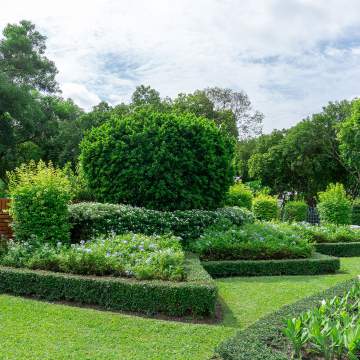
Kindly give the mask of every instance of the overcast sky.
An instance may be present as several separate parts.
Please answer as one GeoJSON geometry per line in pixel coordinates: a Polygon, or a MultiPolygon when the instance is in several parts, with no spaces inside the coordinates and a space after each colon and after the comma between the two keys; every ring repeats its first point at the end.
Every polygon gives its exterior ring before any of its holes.
{"type": "Polygon", "coordinates": [[[128,100],[135,87],[140,84],[150,85],[160,91],[162,96],[174,96],[180,92],[189,92],[209,86],[227,87],[246,90],[254,107],[265,114],[265,130],[288,127],[322,108],[329,101],[350,99],[360,94],[360,0],[133,0],[1,0],[0,26],[25,19],[33,21],[41,32],[48,36],[48,57],[54,60],[59,70],[58,80],[61,85],[64,97],[71,97],[83,108],[88,109],[102,100],[115,104],[128,100]]]}

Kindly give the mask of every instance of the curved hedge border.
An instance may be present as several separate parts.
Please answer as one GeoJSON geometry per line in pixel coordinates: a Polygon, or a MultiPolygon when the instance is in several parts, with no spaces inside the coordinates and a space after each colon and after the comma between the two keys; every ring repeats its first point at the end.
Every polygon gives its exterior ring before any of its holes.
{"type": "Polygon", "coordinates": [[[311,275],[333,273],[340,269],[340,260],[337,258],[321,254],[315,253],[312,258],[300,259],[268,260],[236,260],[214,261],[202,261],[202,264],[206,271],[214,278],[236,276],[254,276],[289,275],[311,275]]]}
{"type": "Polygon", "coordinates": [[[345,243],[320,243],[315,245],[316,249],[317,252],[328,255],[339,257],[359,257],[360,255],[360,242],[349,242],[345,243]]]}
{"type": "Polygon", "coordinates": [[[203,210],[169,211],[160,211],[120,204],[85,203],[70,204],[69,208],[72,237],[72,241],[86,240],[99,234],[107,234],[114,232],[119,234],[128,232],[141,233],[148,235],[158,234],[158,235],[170,232],[177,236],[181,237],[184,243],[197,238],[202,234],[205,228],[222,219],[227,219],[236,225],[242,225],[248,222],[253,222],[254,218],[251,212],[245,209],[234,207],[227,207],[212,211],[203,210]]]}
{"type": "Polygon", "coordinates": [[[279,310],[259,320],[245,329],[236,333],[235,337],[226,340],[217,347],[212,359],[223,360],[289,360],[286,351],[288,345],[282,333],[284,325],[284,319],[292,318],[297,316],[301,313],[317,306],[323,298],[330,299],[337,295],[342,295],[352,287],[356,280],[350,280],[320,293],[301,300],[293,304],[284,306],[279,310]]]}
{"type": "Polygon", "coordinates": [[[82,276],[60,273],[0,267],[0,293],[35,296],[50,301],[69,301],[91,305],[97,305],[107,309],[153,314],[161,313],[171,316],[183,316],[187,315],[200,316],[214,316],[217,297],[217,288],[214,282],[202,267],[198,258],[193,255],[188,255],[185,266],[187,274],[187,282],[147,281],[109,277],[82,276]]]}

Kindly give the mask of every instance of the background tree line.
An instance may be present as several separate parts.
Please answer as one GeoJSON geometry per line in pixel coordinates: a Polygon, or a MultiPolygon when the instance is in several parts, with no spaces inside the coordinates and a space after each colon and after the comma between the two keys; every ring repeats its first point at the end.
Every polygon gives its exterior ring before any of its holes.
{"type": "Polygon", "coordinates": [[[263,114],[253,109],[249,98],[245,92],[215,87],[195,91],[189,94],[180,93],[174,99],[161,97],[158,91],[148,86],[138,86],[134,92],[129,103],[123,103],[113,106],[103,101],[89,112],[85,112],[70,99],[63,99],[56,79],[57,71],[55,64],[45,56],[46,44],[46,37],[39,33],[31,22],[22,21],[18,24],[10,24],[5,27],[0,43],[0,179],[6,183],[6,172],[31,159],[36,160],[52,161],[56,166],[63,166],[68,163],[75,169],[79,155],[79,144],[87,131],[104,123],[112,117],[126,115],[147,107],[160,112],[192,113],[215,122],[220,129],[237,140],[237,151],[234,161],[238,174],[244,182],[257,181],[270,188],[273,193],[291,192],[300,194],[310,199],[319,191],[324,190],[329,182],[342,182],[353,195],[359,194],[360,172],[359,140],[360,136],[360,108],[359,101],[343,101],[327,104],[321,113],[315,114],[287,130],[275,130],[270,134],[261,135],[263,114]]]}

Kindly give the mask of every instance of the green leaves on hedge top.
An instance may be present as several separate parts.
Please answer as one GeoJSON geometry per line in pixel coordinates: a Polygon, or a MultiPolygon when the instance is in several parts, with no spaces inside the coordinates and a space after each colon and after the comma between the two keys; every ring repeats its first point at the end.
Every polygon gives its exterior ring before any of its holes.
{"type": "Polygon", "coordinates": [[[351,203],[346,194],[343,184],[336,183],[338,184],[330,184],[325,191],[318,194],[319,200],[318,208],[320,216],[321,221],[329,223],[340,224],[351,224],[351,203]]]}
{"type": "Polygon", "coordinates": [[[231,206],[235,206],[242,207],[246,208],[250,210],[252,206],[252,202],[253,196],[252,192],[250,188],[244,184],[240,182],[239,182],[230,187],[230,188],[226,196],[226,200],[225,201],[226,205],[231,206]]]}
{"type": "Polygon", "coordinates": [[[9,194],[12,200],[10,204],[10,211],[13,221],[12,225],[16,239],[20,241],[25,241],[46,243],[47,242],[55,244],[59,241],[66,243],[70,238],[70,228],[68,208],[68,203],[71,198],[71,194],[70,183],[62,170],[55,168],[50,162],[47,166],[42,160],[38,164],[32,161],[28,164],[24,164],[17,168],[12,172],[8,173],[9,183],[9,194]]]}
{"type": "Polygon", "coordinates": [[[229,138],[210,121],[192,114],[158,113],[143,109],[122,118],[116,118],[91,131],[81,143],[81,162],[90,188],[101,202],[123,203],[161,210],[214,209],[220,205],[224,198],[225,194],[232,182],[234,173],[232,163],[234,148],[233,140],[229,138]]]}
{"type": "Polygon", "coordinates": [[[284,221],[297,222],[301,222],[306,221],[307,218],[308,206],[305,202],[306,201],[289,201],[285,204],[284,209],[284,213],[283,215],[284,221]]]}
{"type": "Polygon", "coordinates": [[[266,221],[270,221],[278,218],[279,212],[278,203],[276,198],[269,195],[263,194],[259,194],[255,199],[254,197],[253,203],[252,210],[256,219],[266,221]]]}
{"type": "Polygon", "coordinates": [[[39,244],[35,245],[27,243],[11,243],[6,254],[0,259],[0,263],[6,266],[21,267],[85,275],[110,275],[126,277],[134,277],[141,279],[184,280],[184,254],[178,238],[171,236],[154,236],[150,237],[139,234],[125,234],[118,236],[104,237],[75,245],[70,246],[59,243],[55,247],[48,244],[39,244]]]}
{"type": "Polygon", "coordinates": [[[313,252],[313,246],[302,234],[295,231],[288,226],[281,224],[270,224],[263,223],[247,224],[241,227],[232,226],[227,222],[209,228],[198,240],[191,244],[191,249],[195,252],[199,253],[201,259],[211,260],[266,259],[282,259],[305,258],[310,257],[313,252]]]}
{"type": "Polygon", "coordinates": [[[198,238],[203,232],[205,228],[223,219],[228,219],[232,224],[241,225],[249,222],[253,222],[253,214],[247,210],[235,207],[228,207],[219,209],[214,211],[198,210],[174,211],[175,212],[163,211],[159,211],[125,205],[121,205],[94,203],[78,203],[69,206],[70,218],[72,226],[72,236],[74,240],[88,239],[96,235],[116,233],[120,234],[128,232],[141,233],[149,235],[156,234],[172,233],[177,236],[181,237],[184,244],[190,240],[198,238]]]}

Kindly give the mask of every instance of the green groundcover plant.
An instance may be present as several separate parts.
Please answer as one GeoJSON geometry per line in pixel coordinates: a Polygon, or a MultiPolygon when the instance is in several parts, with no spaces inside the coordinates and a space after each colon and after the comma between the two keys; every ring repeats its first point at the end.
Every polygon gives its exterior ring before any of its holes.
{"type": "Polygon", "coordinates": [[[303,234],[284,224],[262,223],[247,224],[241,227],[233,226],[225,221],[208,229],[198,240],[191,244],[191,249],[195,252],[199,254],[201,259],[206,260],[234,260],[283,259],[306,258],[310,257],[313,253],[314,247],[303,234]]]}
{"type": "Polygon", "coordinates": [[[8,250],[0,260],[0,264],[4,266],[44,270],[85,275],[109,275],[127,277],[134,277],[138,279],[151,279],[174,280],[178,281],[184,279],[184,253],[178,238],[170,235],[156,236],[148,236],[132,233],[110,237],[103,237],[69,246],[60,242],[55,246],[48,243],[44,244],[36,244],[25,242],[13,242],[8,245],[8,250]]]}
{"type": "Polygon", "coordinates": [[[293,359],[311,359],[338,360],[345,359],[354,360],[359,359],[360,353],[360,317],[359,313],[360,301],[360,283],[358,282],[342,297],[337,296],[328,300],[323,300],[320,306],[299,315],[286,321],[286,326],[283,330],[284,334],[292,345],[293,359]]]}
{"type": "Polygon", "coordinates": [[[297,224],[292,224],[291,227],[296,231],[302,234],[307,237],[310,241],[318,243],[337,243],[356,242],[360,242],[360,230],[349,227],[351,226],[343,225],[325,224],[320,226],[316,225],[312,225],[305,223],[301,223],[297,224]]]}

